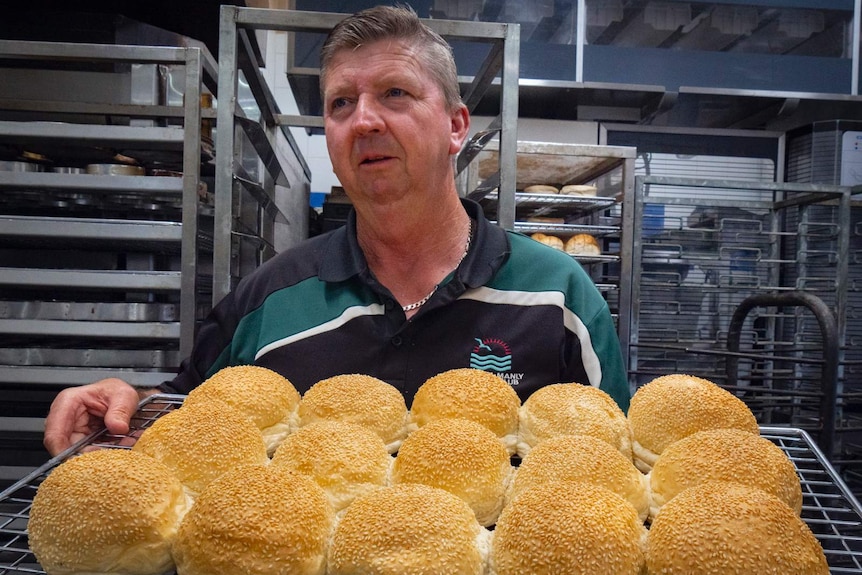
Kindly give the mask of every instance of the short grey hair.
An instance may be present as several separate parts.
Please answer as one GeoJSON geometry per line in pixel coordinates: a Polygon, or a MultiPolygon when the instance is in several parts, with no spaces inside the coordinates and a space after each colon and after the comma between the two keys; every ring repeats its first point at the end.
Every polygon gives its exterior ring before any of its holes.
{"type": "Polygon", "coordinates": [[[415,11],[410,6],[377,6],[356,13],[339,22],[330,32],[321,50],[320,69],[320,91],[323,98],[328,68],[336,54],[344,50],[353,50],[365,44],[369,44],[380,40],[395,39],[405,41],[416,50],[421,63],[441,89],[448,109],[452,111],[462,104],[456,66],[451,46],[438,34],[422,23],[415,11]]]}

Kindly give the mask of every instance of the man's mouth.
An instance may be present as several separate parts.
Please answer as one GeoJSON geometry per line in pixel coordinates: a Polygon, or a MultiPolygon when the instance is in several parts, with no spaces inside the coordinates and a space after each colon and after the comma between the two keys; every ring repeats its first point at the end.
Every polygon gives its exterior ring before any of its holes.
{"type": "Polygon", "coordinates": [[[385,160],[390,159],[390,156],[374,156],[363,159],[360,163],[362,165],[366,165],[378,163],[385,160]]]}

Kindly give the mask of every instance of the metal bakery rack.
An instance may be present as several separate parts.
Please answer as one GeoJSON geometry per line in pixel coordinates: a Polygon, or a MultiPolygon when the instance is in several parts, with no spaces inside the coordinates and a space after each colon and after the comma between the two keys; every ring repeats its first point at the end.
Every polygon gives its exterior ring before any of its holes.
{"type": "MultiPolygon", "coordinates": [[[[775,443],[793,461],[801,481],[803,496],[802,517],[820,542],[823,548],[832,574],[862,573],[862,507],[806,431],[797,428],[775,427],[761,427],[761,435],[775,443]]],[[[104,430],[95,433],[79,442],[0,493],[0,575],[13,574],[44,574],[28,546],[27,525],[32,501],[40,484],[57,465],[86,449],[99,448],[127,449],[131,438],[138,436],[162,415],[180,406],[186,396],[161,394],[148,397],[142,401],[138,411],[132,420],[129,435],[113,435],[104,430]]]]}

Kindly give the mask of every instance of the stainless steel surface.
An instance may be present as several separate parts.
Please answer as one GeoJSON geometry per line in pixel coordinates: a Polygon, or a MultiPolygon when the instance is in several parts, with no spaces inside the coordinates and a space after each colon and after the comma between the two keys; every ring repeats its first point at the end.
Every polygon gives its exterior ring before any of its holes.
{"type": "Polygon", "coordinates": [[[0,161],[0,171],[5,172],[38,172],[43,170],[42,166],[34,162],[16,161],[0,161]]]}
{"type": "MultiPolygon", "coordinates": [[[[51,73],[44,70],[74,62],[109,64],[94,85],[104,87],[123,86],[130,69],[113,63],[175,67],[179,70],[177,86],[185,96],[185,105],[165,105],[146,95],[140,102],[116,101],[117,94],[88,94],[76,103],[75,64],[67,71],[51,75],[62,96],[47,104],[33,99],[0,99],[0,132],[6,145],[24,147],[45,157],[47,163],[62,166],[55,171],[40,173],[0,172],[0,210],[4,212],[1,234],[7,253],[33,253],[28,263],[19,268],[9,266],[0,272],[5,289],[47,290],[143,290],[139,293],[130,292],[132,307],[148,289],[179,301],[181,333],[176,332],[178,324],[167,322],[168,329],[144,328],[143,333],[172,334],[185,355],[190,351],[198,313],[198,261],[211,247],[211,241],[198,232],[200,166],[207,156],[200,135],[202,113],[199,106],[202,82],[214,84],[212,58],[201,54],[201,47],[163,47],[4,41],[0,41],[0,53],[6,60],[16,60],[36,79],[51,73]],[[111,268],[125,267],[121,260],[128,260],[129,269],[75,269],[73,261],[89,267],[77,256],[64,263],[59,251],[74,248],[103,254],[113,249],[118,255],[111,268]],[[167,165],[184,177],[140,177],[143,167],[124,164],[136,160],[149,163],[162,170],[167,165]],[[159,268],[141,269],[142,253],[149,250],[164,261],[159,268]],[[102,124],[98,117],[129,117],[128,126],[115,121],[102,124]],[[94,174],[80,173],[86,164],[94,174]]],[[[97,330],[95,326],[63,328],[57,319],[38,327],[28,324],[27,331],[48,334],[51,328],[59,328],[59,335],[97,330]]],[[[3,94],[16,94],[14,82],[3,94]]],[[[99,254],[92,260],[94,266],[105,258],[99,254]]],[[[100,74],[87,73],[83,77],[91,79],[100,74]]],[[[143,96],[137,92],[125,98],[143,96]]]]}
{"type": "Polygon", "coordinates": [[[115,219],[21,216],[0,214],[0,237],[7,236],[31,239],[67,239],[77,238],[107,241],[164,242],[178,243],[182,237],[182,225],[177,222],[153,221],[132,221],[115,219]]]}
{"type": "Polygon", "coordinates": [[[86,173],[93,175],[126,176],[143,176],[146,174],[146,170],[140,166],[136,166],[120,164],[90,164],[86,166],[86,173]]]}
{"type": "MultiPolygon", "coordinates": [[[[774,443],[787,455],[797,470],[802,487],[803,497],[802,517],[822,545],[832,575],[858,573],[862,568],[862,507],[805,431],[795,428],[761,427],[761,435],[774,443]]],[[[0,493],[0,574],[43,573],[28,546],[26,532],[31,504],[39,485],[56,466],[87,447],[120,448],[130,435],[146,429],[159,417],[182,404],[185,396],[171,395],[155,395],[143,401],[132,421],[132,428],[128,435],[112,435],[103,430],[92,435],[46,463],[0,493]]]]}

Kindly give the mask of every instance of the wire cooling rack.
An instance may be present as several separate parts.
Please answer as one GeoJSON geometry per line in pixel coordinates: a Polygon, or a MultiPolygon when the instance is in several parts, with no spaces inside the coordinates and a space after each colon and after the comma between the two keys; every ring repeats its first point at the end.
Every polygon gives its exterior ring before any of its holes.
{"type": "Polygon", "coordinates": [[[44,570],[40,567],[29,548],[26,529],[31,505],[38,487],[52,469],[70,457],[87,450],[99,448],[128,448],[140,434],[162,415],[180,406],[185,399],[185,395],[156,394],[143,399],[130,423],[130,432],[126,435],[113,435],[104,430],[95,433],[85,438],[50,460],[0,493],[0,575],[13,574],[45,574],[44,570]]]}
{"type": "MultiPolygon", "coordinates": [[[[778,445],[795,465],[800,478],[803,494],[802,517],[823,546],[831,574],[862,574],[862,507],[806,431],[797,428],[761,427],[761,435],[778,445]]],[[[44,574],[28,547],[26,528],[32,501],[38,487],[51,470],[64,460],[82,451],[94,448],[127,448],[137,436],[163,414],[180,406],[186,396],[161,394],[146,398],[132,420],[130,434],[120,436],[101,431],[90,436],[48,462],[0,493],[0,575],[13,574],[44,574]]]]}

